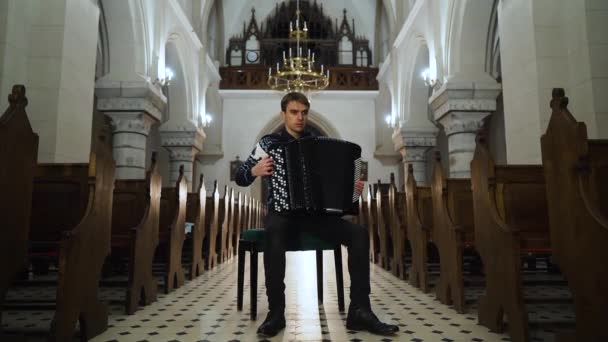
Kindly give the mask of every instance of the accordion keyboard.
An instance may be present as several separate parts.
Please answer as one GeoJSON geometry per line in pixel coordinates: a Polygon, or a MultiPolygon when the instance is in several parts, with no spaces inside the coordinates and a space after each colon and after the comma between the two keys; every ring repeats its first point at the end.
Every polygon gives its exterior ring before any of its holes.
{"type": "Polygon", "coordinates": [[[288,195],[289,191],[287,184],[286,169],[286,163],[283,154],[283,149],[281,148],[270,150],[269,153],[274,162],[274,169],[270,180],[271,182],[271,189],[274,202],[274,209],[278,212],[286,211],[290,210],[290,204],[288,195]]]}

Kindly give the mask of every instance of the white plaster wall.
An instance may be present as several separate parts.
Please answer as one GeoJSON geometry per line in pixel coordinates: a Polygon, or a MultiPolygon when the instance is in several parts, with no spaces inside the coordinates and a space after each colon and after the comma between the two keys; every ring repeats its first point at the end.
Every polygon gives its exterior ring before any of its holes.
{"type": "Polygon", "coordinates": [[[14,84],[23,84],[27,74],[26,65],[26,61],[28,42],[28,34],[29,28],[26,17],[28,9],[28,2],[20,0],[6,0],[0,2],[0,100],[0,110],[3,111],[8,105],[6,99],[14,84]]]}
{"type": "Polygon", "coordinates": [[[8,56],[13,60],[2,66],[2,70],[7,70],[11,76],[3,79],[3,92],[10,82],[26,84],[29,101],[28,112],[34,131],[39,134],[40,139],[38,161],[42,163],[49,162],[88,162],[89,158],[97,40],[99,9],[90,1],[68,0],[47,1],[37,0],[10,2],[8,7],[17,14],[15,21],[7,31],[7,47],[11,50],[8,56]],[[13,65],[16,69],[11,71],[13,65]]]}
{"type": "MultiPolygon", "coordinates": [[[[201,164],[201,168],[206,177],[206,185],[211,186],[216,178],[222,186],[227,183],[245,193],[250,193],[251,187],[245,189],[237,187],[234,182],[228,182],[229,176],[229,162],[239,156],[241,160],[246,159],[257,142],[257,138],[269,123],[279,115],[282,93],[267,91],[231,91],[225,90],[220,92],[223,98],[223,138],[224,158],[205,158],[201,164]]],[[[373,157],[375,146],[375,98],[378,92],[332,92],[316,93],[312,98],[311,110],[315,111],[332,125],[339,134],[339,138],[357,143],[361,146],[363,159],[369,162],[369,169],[368,180],[373,181],[380,179],[384,182],[388,182],[390,173],[398,170],[396,160],[388,166],[373,157]]],[[[253,196],[259,197],[259,193],[254,193],[253,196]]]]}
{"type": "Polygon", "coordinates": [[[540,162],[540,142],[541,122],[538,114],[541,108],[541,101],[539,91],[539,73],[534,35],[530,32],[534,32],[533,9],[533,3],[525,0],[518,0],[510,2],[501,2],[498,9],[500,42],[502,69],[505,116],[505,128],[507,132],[519,132],[516,140],[508,136],[507,143],[507,158],[509,163],[528,164],[535,164],[540,162]]]}
{"type": "Polygon", "coordinates": [[[586,27],[588,36],[590,62],[592,73],[593,93],[597,127],[595,133],[592,137],[603,138],[608,138],[608,101],[604,98],[608,92],[608,34],[608,1],[602,0],[585,0],[586,27]]]}
{"type": "Polygon", "coordinates": [[[193,0],[176,0],[179,2],[180,6],[186,15],[192,25],[193,21],[193,0]]]}
{"type": "Polygon", "coordinates": [[[551,90],[556,87],[564,87],[570,99],[570,109],[577,119],[586,123],[590,138],[601,136],[605,130],[607,107],[601,96],[608,91],[608,68],[605,61],[608,56],[608,38],[602,32],[608,31],[608,4],[604,2],[562,1],[557,6],[554,2],[540,1],[530,2],[522,0],[507,2],[501,2],[499,6],[499,20],[504,100],[507,159],[508,163],[541,163],[540,136],[546,129],[550,116],[549,102],[551,98],[551,90]]]}
{"type": "Polygon", "coordinates": [[[385,154],[394,154],[395,152],[394,145],[392,139],[393,128],[386,123],[385,119],[387,115],[392,116],[391,99],[391,95],[387,87],[383,83],[380,86],[379,94],[375,101],[375,109],[376,113],[375,118],[375,147],[376,151],[385,154]]]}
{"type": "Polygon", "coordinates": [[[206,114],[211,116],[212,120],[210,125],[204,129],[206,136],[202,153],[207,155],[211,154],[218,155],[223,153],[222,146],[223,121],[222,102],[217,85],[216,86],[212,86],[207,89],[205,99],[206,114]]]}

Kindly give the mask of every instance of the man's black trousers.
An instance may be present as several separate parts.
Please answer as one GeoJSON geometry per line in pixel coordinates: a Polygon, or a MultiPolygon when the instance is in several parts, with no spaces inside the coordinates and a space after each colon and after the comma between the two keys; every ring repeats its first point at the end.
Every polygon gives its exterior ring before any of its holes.
{"type": "MultiPolygon", "coordinates": [[[[285,253],[287,246],[293,243],[293,239],[298,239],[301,233],[315,234],[327,242],[344,244],[348,249],[348,266],[351,283],[350,299],[353,306],[369,307],[370,282],[369,237],[367,229],[362,226],[349,222],[339,217],[331,216],[284,216],[271,211],[267,214],[265,223],[266,237],[266,244],[264,254],[265,278],[270,311],[281,314],[285,311],[285,286],[284,282],[286,262],[285,253]]],[[[306,278],[301,281],[311,281],[306,278]]]]}

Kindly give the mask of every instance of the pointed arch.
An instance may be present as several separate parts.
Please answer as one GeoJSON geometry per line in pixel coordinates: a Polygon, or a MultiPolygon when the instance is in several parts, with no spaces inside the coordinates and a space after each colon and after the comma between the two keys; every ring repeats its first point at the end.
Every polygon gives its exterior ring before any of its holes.
{"type": "Polygon", "coordinates": [[[486,49],[489,29],[494,5],[493,1],[488,1],[464,0],[455,3],[451,8],[451,12],[449,16],[450,23],[448,27],[449,31],[447,38],[448,61],[447,70],[447,75],[454,75],[466,73],[469,77],[485,75],[486,49]]]}
{"type": "Polygon", "coordinates": [[[109,73],[105,76],[113,80],[138,80],[144,75],[148,75],[150,66],[149,34],[144,7],[142,0],[113,1],[107,0],[101,0],[100,4],[103,8],[107,31],[108,50],[112,52],[109,56],[109,73]]]}

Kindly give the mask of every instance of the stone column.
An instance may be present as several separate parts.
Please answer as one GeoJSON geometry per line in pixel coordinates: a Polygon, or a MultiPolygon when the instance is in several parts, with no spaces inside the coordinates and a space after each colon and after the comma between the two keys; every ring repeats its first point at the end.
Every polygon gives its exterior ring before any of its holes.
{"type": "Polygon", "coordinates": [[[449,81],[434,93],[429,102],[433,111],[435,120],[442,125],[448,139],[449,165],[449,175],[453,178],[470,178],[470,165],[475,149],[475,138],[478,131],[483,125],[484,119],[490,115],[496,110],[496,99],[501,90],[500,84],[490,81],[482,83],[455,81],[449,81]]]}
{"type": "Polygon", "coordinates": [[[398,128],[393,135],[393,140],[395,144],[395,148],[402,155],[404,166],[405,184],[407,184],[408,171],[408,164],[412,164],[414,173],[414,177],[418,185],[428,185],[427,174],[427,162],[426,153],[436,145],[436,135],[437,129],[430,126],[429,128],[419,129],[398,128]]]}
{"type": "Polygon", "coordinates": [[[116,165],[116,179],[144,179],[146,170],[146,152],[147,140],[151,127],[160,121],[166,103],[166,99],[157,86],[147,82],[98,82],[96,92],[98,99],[98,110],[112,119],[113,139],[113,154],[116,165]]]}
{"type": "Polygon", "coordinates": [[[192,191],[194,162],[195,157],[202,149],[204,137],[202,130],[194,129],[192,130],[170,131],[161,131],[161,145],[169,151],[170,161],[170,184],[175,184],[179,177],[179,172],[180,166],[184,166],[184,173],[188,186],[188,191],[192,191]]]}

